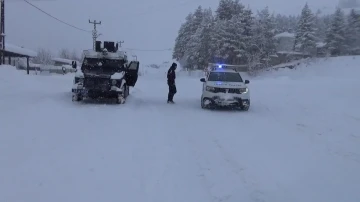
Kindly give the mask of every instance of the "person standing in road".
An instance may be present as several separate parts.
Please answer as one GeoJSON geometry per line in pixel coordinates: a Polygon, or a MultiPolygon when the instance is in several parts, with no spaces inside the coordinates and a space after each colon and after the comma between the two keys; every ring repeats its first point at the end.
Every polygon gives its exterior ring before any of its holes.
{"type": "Polygon", "coordinates": [[[174,96],[177,92],[175,81],[176,77],[175,71],[177,67],[177,65],[176,63],[172,63],[172,64],[168,71],[167,76],[167,81],[169,88],[167,104],[168,103],[174,104],[173,98],[174,96]]]}

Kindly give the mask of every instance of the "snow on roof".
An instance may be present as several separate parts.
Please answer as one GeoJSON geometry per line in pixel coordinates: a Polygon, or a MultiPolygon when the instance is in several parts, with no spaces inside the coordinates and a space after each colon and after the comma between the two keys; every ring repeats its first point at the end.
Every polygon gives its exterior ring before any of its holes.
{"type": "Polygon", "coordinates": [[[58,62],[69,64],[73,64],[72,63],[73,60],[61,58],[52,58],[53,61],[58,62]]]}
{"type": "Polygon", "coordinates": [[[274,36],[276,38],[294,38],[295,36],[295,34],[287,32],[282,32],[284,33],[280,33],[274,36]]]}
{"type": "Polygon", "coordinates": [[[105,54],[104,54],[101,52],[97,52],[91,49],[92,50],[84,50],[84,56],[87,58],[99,58],[116,59],[125,59],[126,57],[126,55],[124,51],[118,51],[114,53],[112,52],[108,52],[105,54]]]}
{"type": "Polygon", "coordinates": [[[5,50],[9,52],[17,54],[31,57],[35,57],[37,56],[37,52],[33,51],[32,50],[23,48],[12,44],[6,43],[5,44],[5,50]]]}

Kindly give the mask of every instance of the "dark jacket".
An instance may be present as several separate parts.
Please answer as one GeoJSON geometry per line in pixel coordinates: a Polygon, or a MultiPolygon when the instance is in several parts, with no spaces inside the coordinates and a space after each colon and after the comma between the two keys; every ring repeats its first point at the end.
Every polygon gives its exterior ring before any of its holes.
{"type": "Polygon", "coordinates": [[[169,69],[167,75],[167,79],[168,85],[175,85],[176,73],[175,75],[176,65],[174,62],[171,67],[169,69]]]}

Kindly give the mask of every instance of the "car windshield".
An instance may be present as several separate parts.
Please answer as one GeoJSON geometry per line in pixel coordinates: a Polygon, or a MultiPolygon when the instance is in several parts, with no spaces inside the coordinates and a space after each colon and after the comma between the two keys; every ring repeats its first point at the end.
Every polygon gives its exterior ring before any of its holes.
{"type": "Polygon", "coordinates": [[[231,72],[211,72],[209,76],[208,81],[215,81],[232,82],[243,82],[243,80],[239,73],[231,72]]]}
{"type": "Polygon", "coordinates": [[[125,62],[124,60],[107,59],[91,58],[84,59],[81,69],[85,72],[83,73],[91,73],[89,72],[96,73],[113,73],[122,71],[123,66],[125,62]]]}

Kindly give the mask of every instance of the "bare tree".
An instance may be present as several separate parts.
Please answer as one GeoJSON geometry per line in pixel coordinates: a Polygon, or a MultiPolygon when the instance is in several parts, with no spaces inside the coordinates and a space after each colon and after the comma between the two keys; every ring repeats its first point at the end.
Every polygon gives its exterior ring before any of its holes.
{"type": "Polygon", "coordinates": [[[69,50],[64,48],[60,50],[58,55],[60,58],[67,59],[71,59],[71,54],[69,50]]]}
{"type": "Polygon", "coordinates": [[[39,50],[38,48],[37,55],[33,60],[34,63],[39,64],[49,65],[53,63],[52,59],[52,55],[51,51],[46,49],[40,48],[39,50]]]}
{"type": "Polygon", "coordinates": [[[80,59],[78,54],[76,50],[75,49],[71,52],[70,57],[69,59],[79,61],[80,59]]]}

